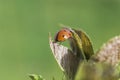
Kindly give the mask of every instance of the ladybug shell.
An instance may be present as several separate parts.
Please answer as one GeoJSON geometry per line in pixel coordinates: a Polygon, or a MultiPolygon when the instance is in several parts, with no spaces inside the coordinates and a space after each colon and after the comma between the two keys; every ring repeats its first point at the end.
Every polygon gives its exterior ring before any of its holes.
{"type": "Polygon", "coordinates": [[[61,42],[66,40],[71,37],[72,37],[72,34],[70,30],[66,29],[62,29],[56,34],[55,38],[55,42],[61,42]]]}

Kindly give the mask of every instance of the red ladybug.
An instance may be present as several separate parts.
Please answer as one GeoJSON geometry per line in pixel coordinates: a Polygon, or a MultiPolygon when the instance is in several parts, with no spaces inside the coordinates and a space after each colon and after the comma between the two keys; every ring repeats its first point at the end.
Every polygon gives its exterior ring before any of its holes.
{"type": "Polygon", "coordinates": [[[70,30],[66,29],[62,29],[56,34],[55,38],[55,42],[62,42],[70,38],[71,36],[72,38],[72,34],[70,30]]]}

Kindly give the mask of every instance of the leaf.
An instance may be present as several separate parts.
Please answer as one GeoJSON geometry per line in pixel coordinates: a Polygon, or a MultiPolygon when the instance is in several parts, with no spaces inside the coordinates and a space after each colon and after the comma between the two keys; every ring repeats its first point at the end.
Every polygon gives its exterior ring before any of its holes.
{"type": "Polygon", "coordinates": [[[90,61],[95,62],[95,64],[100,63],[102,64],[100,65],[106,64],[104,65],[108,65],[110,66],[105,66],[108,70],[104,69],[104,66],[101,66],[103,68],[101,70],[105,72],[101,74],[104,75],[105,74],[108,76],[103,76],[99,77],[102,78],[99,80],[117,80],[120,78],[120,74],[119,76],[120,72],[120,36],[117,36],[111,39],[101,47],[99,51],[97,51],[95,55],[91,57],[90,61]],[[108,72],[112,75],[107,75],[109,74],[106,72],[108,72]],[[107,77],[107,79],[106,78],[104,79],[104,77],[107,77]],[[111,71],[112,69],[112,73],[111,71]]]}
{"type": "Polygon", "coordinates": [[[100,63],[87,62],[83,62],[79,67],[78,71],[76,75],[75,80],[118,80],[119,78],[119,74],[112,65],[108,64],[100,63]]]}
{"type": "Polygon", "coordinates": [[[67,79],[68,80],[73,80],[78,66],[80,61],[80,58],[79,58],[73,54],[71,50],[66,47],[63,46],[58,44],[59,43],[54,43],[51,38],[51,36],[49,36],[50,47],[55,58],[63,72],[64,72],[67,79]]]}
{"type": "Polygon", "coordinates": [[[113,38],[103,45],[99,51],[97,51],[96,55],[93,56],[95,57],[91,58],[98,62],[101,62],[110,64],[114,66],[117,66],[120,62],[120,36],[117,36],[113,38]]]}
{"type": "Polygon", "coordinates": [[[83,57],[88,60],[90,59],[90,58],[94,53],[93,49],[92,44],[90,41],[90,40],[86,34],[82,31],[81,30],[77,30],[73,29],[72,31],[73,35],[73,40],[71,40],[71,46],[73,49],[74,52],[74,48],[77,48],[77,52],[78,50],[82,52],[79,52],[77,53],[80,54],[82,53],[83,57]],[[74,46],[73,47],[73,45],[74,45],[74,46]]]}
{"type": "Polygon", "coordinates": [[[45,80],[41,75],[31,74],[28,76],[33,80],[45,80]]]}

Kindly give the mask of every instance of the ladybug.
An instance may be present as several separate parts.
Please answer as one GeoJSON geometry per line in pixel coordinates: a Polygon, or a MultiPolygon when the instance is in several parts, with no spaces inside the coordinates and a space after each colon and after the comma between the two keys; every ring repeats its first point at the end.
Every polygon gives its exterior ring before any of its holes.
{"type": "Polygon", "coordinates": [[[62,29],[59,31],[57,33],[55,37],[55,42],[62,42],[72,37],[72,34],[70,30],[65,28],[63,29],[62,29]]]}

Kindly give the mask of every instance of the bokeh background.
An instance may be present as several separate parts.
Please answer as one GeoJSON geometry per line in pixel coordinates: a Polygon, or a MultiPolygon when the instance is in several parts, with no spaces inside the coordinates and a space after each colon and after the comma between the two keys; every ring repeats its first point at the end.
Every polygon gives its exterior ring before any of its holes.
{"type": "Polygon", "coordinates": [[[95,52],[96,51],[97,51],[103,43],[104,43],[109,39],[115,36],[120,34],[120,0],[0,0],[0,80],[30,80],[29,76],[27,75],[32,73],[36,74],[40,74],[48,80],[52,80],[52,77],[55,77],[56,80],[61,80],[61,79],[63,75],[53,56],[49,47],[48,37],[48,33],[51,32],[52,36],[60,29],[59,24],[62,24],[70,26],[78,29],[80,28],[86,32],[89,36],[93,44],[95,52]]]}

